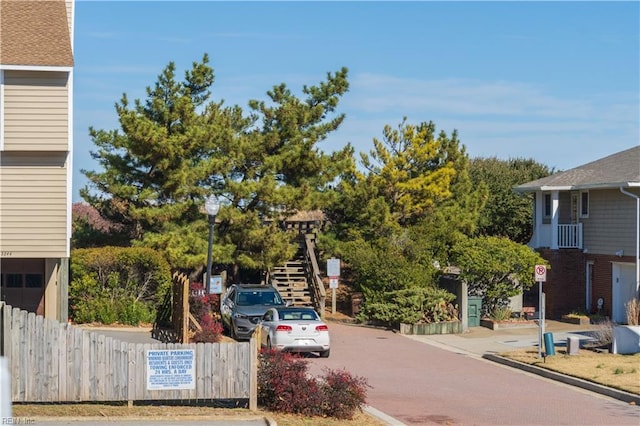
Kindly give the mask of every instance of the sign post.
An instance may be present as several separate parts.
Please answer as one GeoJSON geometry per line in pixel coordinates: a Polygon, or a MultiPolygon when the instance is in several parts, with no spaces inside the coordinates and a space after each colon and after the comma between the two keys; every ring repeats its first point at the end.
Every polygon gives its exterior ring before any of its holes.
{"type": "Polygon", "coordinates": [[[332,293],[332,314],[336,314],[336,289],[338,288],[338,284],[340,273],[340,259],[335,258],[327,259],[327,274],[329,277],[329,282],[332,293]]]}
{"type": "Polygon", "coordinates": [[[541,358],[542,356],[542,345],[544,332],[544,328],[545,316],[543,302],[543,294],[542,290],[543,284],[546,280],[546,265],[535,265],[535,280],[538,284],[539,290],[539,302],[538,319],[539,325],[538,348],[538,357],[541,358]]]}

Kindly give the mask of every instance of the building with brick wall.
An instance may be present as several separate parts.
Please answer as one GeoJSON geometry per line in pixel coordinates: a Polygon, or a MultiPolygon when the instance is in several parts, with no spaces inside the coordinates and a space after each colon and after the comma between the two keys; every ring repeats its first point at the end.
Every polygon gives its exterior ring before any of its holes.
{"type": "Polygon", "coordinates": [[[556,318],[573,311],[600,312],[619,323],[626,323],[625,304],[634,297],[639,297],[640,281],[640,145],[584,165],[514,187],[515,192],[534,193],[534,232],[529,245],[540,252],[550,265],[543,288],[546,298],[546,314],[548,318],[556,318]]]}

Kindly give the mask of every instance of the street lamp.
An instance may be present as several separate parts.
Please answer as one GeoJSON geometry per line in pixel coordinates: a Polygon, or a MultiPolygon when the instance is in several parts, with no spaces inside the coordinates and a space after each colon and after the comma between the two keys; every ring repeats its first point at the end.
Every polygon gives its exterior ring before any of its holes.
{"type": "Polygon", "coordinates": [[[214,229],[215,218],[218,212],[220,207],[220,203],[217,197],[212,195],[206,199],[205,204],[205,209],[208,216],[209,226],[208,246],[207,263],[207,267],[206,282],[205,286],[206,290],[206,294],[210,294],[211,286],[212,264],[213,233],[214,229]]]}

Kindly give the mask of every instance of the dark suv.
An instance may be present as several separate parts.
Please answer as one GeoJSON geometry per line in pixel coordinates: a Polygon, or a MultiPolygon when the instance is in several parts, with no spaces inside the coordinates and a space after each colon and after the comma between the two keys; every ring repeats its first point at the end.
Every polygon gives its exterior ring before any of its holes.
{"type": "Polygon", "coordinates": [[[221,300],[221,315],[224,327],[228,332],[231,337],[238,340],[250,338],[258,323],[264,314],[269,308],[279,306],[286,306],[286,304],[277,290],[273,287],[268,285],[250,284],[232,284],[226,291],[221,300]]]}

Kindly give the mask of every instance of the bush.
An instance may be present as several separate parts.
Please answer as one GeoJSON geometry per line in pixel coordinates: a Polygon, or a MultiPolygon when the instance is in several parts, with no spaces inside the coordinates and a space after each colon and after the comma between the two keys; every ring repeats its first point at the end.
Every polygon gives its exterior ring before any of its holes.
{"type": "Polygon", "coordinates": [[[458,320],[458,312],[455,306],[451,303],[455,300],[455,296],[445,290],[429,286],[418,288],[412,288],[391,292],[384,295],[385,302],[371,303],[365,303],[358,318],[365,321],[370,320],[379,321],[396,327],[399,323],[413,324],[453,321],[458,320]]]}
{"type": "Polygon", "coordinates": [[[627,321],[627,325],[640,325],[640,299],[634,298],[625,304],[627,321]]]}
{"type": "Polygon", "coordinates": [[[321,387],[321,393],[323,396],[323,415],[340,419],[352,419],[356,411],[360,409],[365,402],[366,398],[366,391],[367,383],[365,379],[351,376],[348,372],[344,371],[329,370],[325,375],[321,387]]]}
{"type": "Polygon", "coordinates": [[[505,321],[511,318],[512,314],[512,312],[510,308],[506,307],[495,307],[490,314],[490,318],[494,320],[495,321],[505,321]]]}
{"type": "Polygon", "coordinates": [[[308,376],[308,361],[295,354],[270,349],[261,352],[259,361],[258,378],[258,403],[266,409],[271,411],[309,416],[315,416],[332,417],[340,419],[352,419],[357,410],[361,410],[366,402],[366,389],[368,385],[365,378],[351,376],[347,371],[337,371],[329,370],[319,380],[308,376]]]}
{"type": "Polygon", "coordinates": [[[218,294],[205,294],[205,290],[202,283],[195,282],[190,284],[189,306],[191,314],[199,321],[207,314],[212,314],[215,319],[220,316],[220,298],[218,294]]]}
{"type": "Polygon", "coordinates": [[[218,294],[205,294],[205,289],[201,283],[190,283],[189,306],[190,312],[202,329],[195,332],[190,341],[196,343],[213,343],[222,341],[223,329],[220,313],[220,299],[218,294]]]}
{"type": "Polygon", "coordinates": [[[70,264],[71,274],[69,289],[69,316],[77,323],[99,322],[105,324],[119,323],[133,325],[153,322],[157,309],[162,301],[162,297],[170,287],[171,281],[170,269],[165,259],[157,252],[151,249],[139,248],[104,247],[93,249],[77,249],[72,251],[70,264]]]}
{"type": "Polygon", "coordinates": [[[198,321],[203,330],[197,330],[191,339],[191,342],[196,343],[211,343],[220,342],[222,338],[223,332],[223,328],[222,323],[214,319],[212,315],[207,313],[198,321]]]}
{"type": "Polygon", "coordinates": [[[593,339],[592,341],[587,343],[586,346],[590,347],[601,348],[609,347],[612,343],[613,339],[613,322],[608,319],[604,319],[597,322],[595,328],[589,333],[593,339]]]}

